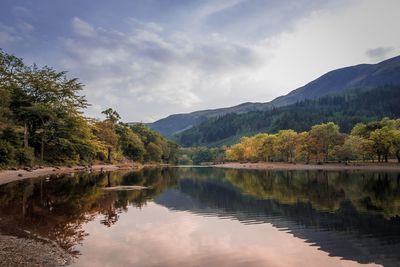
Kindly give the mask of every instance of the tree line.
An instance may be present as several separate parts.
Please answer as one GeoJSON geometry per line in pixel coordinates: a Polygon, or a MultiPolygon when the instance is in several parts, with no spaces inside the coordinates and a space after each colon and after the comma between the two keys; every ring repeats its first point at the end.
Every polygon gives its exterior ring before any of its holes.
{"type": "Polygon", "coordinates": [[[0,167],[16,165],[22,166],[47,163],[54,164],[67,164],[105,162],[112,162],[127,159],[142,162],[164,162],[168,163],[176,161],[177,145],[167,140],[160,135],[141,124],[130,126],[120,121],[120,116],[114,109],[108,109],[102,112],[107,119],[99,120],[84,117],[83,112],[89,105],[84,96],[80,93],[84,86],[75,78],[68,78],[66,72],[59,72],[47,66],[41,68],[36,65],[27,66],[22,59],[6,53],[0,49],[0,167]]]}
{"type": "Polygon", "coordinates": [[[334,161],[347,162],[351,160],[356,160],[386,162],[391,158],[396,158],[400,164],[400,119],[394,119],[384,118],[381,120],[368,123],[359,123],[355,125],[349,134],[341,133],[338,125],[332,122],[318,124],[311,127],[310,131],[297,132],[291,129],[285,130],[281,130],[275,134],[262,133],[249,137],[240,138],[240,142],[231,146],[226,149],[225,156],[226,160],[233,161],[277,161],[294,162],[298,161],[308,163],[312,161],[319,163],[330,161],[334,161]]]}

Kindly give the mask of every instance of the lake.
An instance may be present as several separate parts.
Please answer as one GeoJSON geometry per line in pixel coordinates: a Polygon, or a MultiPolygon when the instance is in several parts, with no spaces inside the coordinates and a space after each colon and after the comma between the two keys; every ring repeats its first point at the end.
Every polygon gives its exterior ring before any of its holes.
{"type": "Polygon", "coordinates": [[[72,266],[288,266],[400,266],[400,173],[390,172],[344,171],[264,171],[190,167],[184,168],[150,168],[135,172],[87,173],[22,180],[0,186],[0,233],[18,236],[28,232],[54,241],[75,257],[72,266]],[[133,185],[146,188],[127,187],[133,185]]]}

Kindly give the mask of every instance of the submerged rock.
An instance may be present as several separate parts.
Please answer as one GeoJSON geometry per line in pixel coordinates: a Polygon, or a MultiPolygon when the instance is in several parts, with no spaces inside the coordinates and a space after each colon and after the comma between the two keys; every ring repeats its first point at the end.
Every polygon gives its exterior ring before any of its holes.
{"type": "Polygon", "coordinates": [[[131,190],[142,190],[149,189],[149,187],[142,186],[138,186],[132,185],[134,186],[121,186],[109,187],[105,187],[101,189],[112,191],[116,191],[131,190]]]}

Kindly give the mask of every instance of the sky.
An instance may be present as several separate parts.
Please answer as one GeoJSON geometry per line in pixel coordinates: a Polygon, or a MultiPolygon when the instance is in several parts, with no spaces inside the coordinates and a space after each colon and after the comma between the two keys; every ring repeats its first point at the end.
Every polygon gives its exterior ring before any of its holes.
{"type": "Polygon", "coordinates": [[[333,69],[363,63],[375,63],[400,54],[400,1],[396,0],[180,0],[85,0],[2,0],[0,12],[0,47],[6,52],[23,58],[27,64],[49,65],[60,71],[68,71],[68,77],[77,77],[85,86],[83,92],[91,105],[85,113],[90,117],[101,118],[101,111],[109,107],[116,109],[125,122],[136,121],[151,122],[172,114],[237,105],[244,102],[266,102],[297,88],[333,69]]]}

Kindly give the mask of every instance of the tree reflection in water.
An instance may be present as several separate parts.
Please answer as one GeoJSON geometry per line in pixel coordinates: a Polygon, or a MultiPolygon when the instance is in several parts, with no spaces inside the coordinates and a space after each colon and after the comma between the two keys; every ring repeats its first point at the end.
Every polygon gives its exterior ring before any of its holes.
{"type": "Polygon", "coordinates": [[[7,184],[0,187],[0,217],[1,223],[0,232],[25,236],[27,231],[35,235],[53,240],[75,257],[80,254],[76,249],[77,245],[81,244],[87,234],[82,230],[82,226],[100,215],[104,216],[101,223],[109,227],[117,222],[119,214],[127,210],[129,205],[141,208],[148,201],[161,192],[168,185],[174,184],[174,170],[147,169],[137,172],[116,172],[97,174],[82,173],[70,176],[66,175],[55,177],[24,180],[7,184]],[[101,189],[108,186],[129,185],[135,184],[150,187],[146,190],[138,190],[115,192],[111,192],[101,189]]]}
{"type": "Polygon", "coordinates": [[[46,178],[21,180],[0,186],[0,232],[17,235],[26,235],[26,231],[39,236],[53,240],[74,256],[80,255],[78,248],[88,234],[83,229],[83,225],[97,218],[105,227],[112,227],[130,206],[141,208],[154,199],[160,204],[170,208],[198,212],[197,208],[187,204],[171,205],[171,191],[179,192],[200,203],[202,207],[228,211],[232,214],[238,214],[237,219],[242,221],[256,217],[269,216],[280,209],[279,216],[301,223],[309,224],[318,228],[328,227],[323,224],[336,225],[331,230],[340,231],[351,228],[364,227],[363,232],[367,232],[372,229],[358,223],[357,218],[370,221],[372,226],[391,229],[391,234],[399,236],[398,227],[392,224],[392,219],[400,216],[400,173],[354,172],[299,171],[264,171],[232,170],[205,168],[155,168],[132,172],[116,172],[93,174],[85,173],[46,178]],[[109,191],[102,188],[136,184],[149,188],[144,190],[109,191]],[[348,209],[352,210],[351,227],[347,225],[340,226],[343,222],[342,218],[348,209]],[[318,217],[329,218],[330,222],[318,221],[318,217]],[[312,212],[308,209],[310,204],[312,212]]]}

